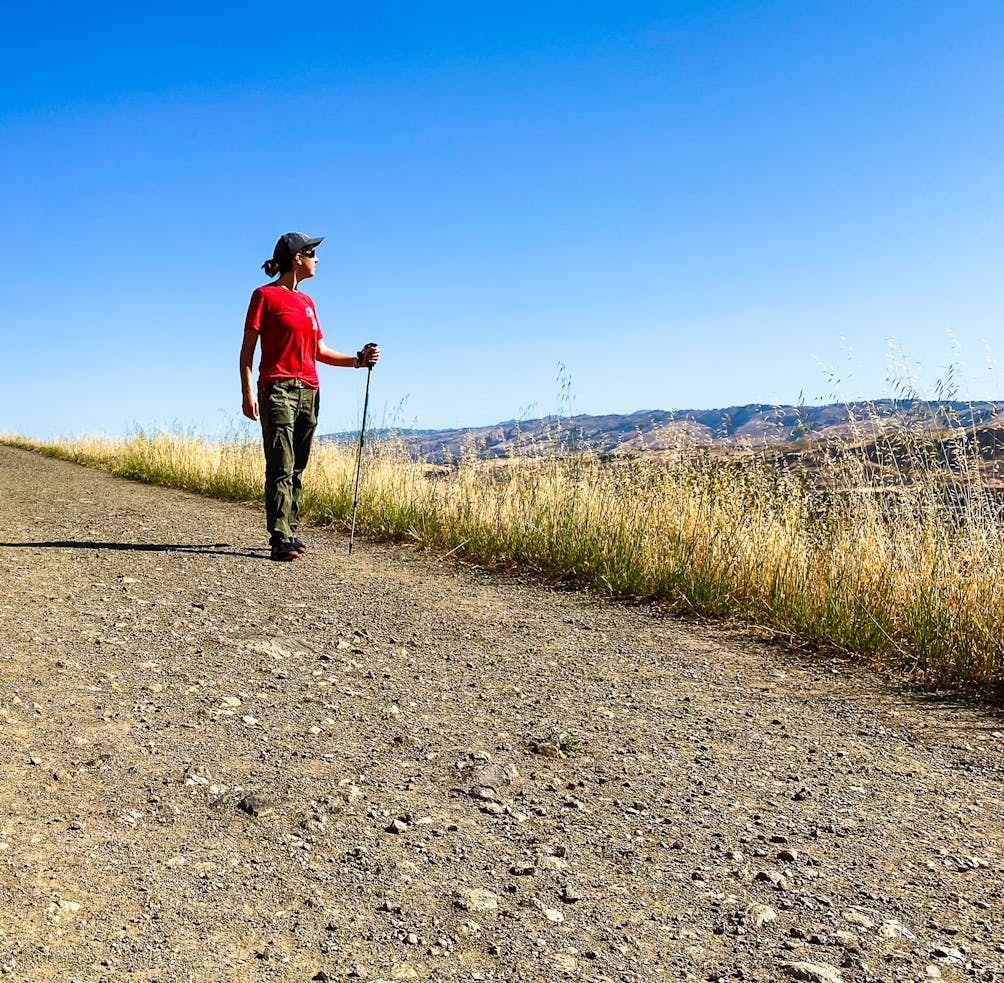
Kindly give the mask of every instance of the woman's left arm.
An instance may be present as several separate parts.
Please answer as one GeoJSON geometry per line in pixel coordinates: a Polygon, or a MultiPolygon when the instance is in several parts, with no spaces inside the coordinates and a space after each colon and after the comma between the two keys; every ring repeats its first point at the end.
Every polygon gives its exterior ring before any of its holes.
{"type": "Polygon", "coordinates": [[[352,355],[341,353],[327,347],[319,338],[316,344],[315,356],[316,360],[328,365],[355,368],[364,367],[371,367],[379,358],[379,348],[375,346],[366,346],[361,352],[362,358],[352,355]]]}

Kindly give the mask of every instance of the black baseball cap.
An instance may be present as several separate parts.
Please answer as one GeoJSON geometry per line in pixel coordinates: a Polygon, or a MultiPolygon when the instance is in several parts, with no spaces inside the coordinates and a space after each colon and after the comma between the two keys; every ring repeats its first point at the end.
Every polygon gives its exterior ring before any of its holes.
{"type": "Polygon", "coordinates": [[[313,249],[323,241],[324,237],[310,237],[300,232],[290,232],[283,235],[277,240],[272,258],[282,266],[290,263],[295,255],[309,249],[313,249]]]}

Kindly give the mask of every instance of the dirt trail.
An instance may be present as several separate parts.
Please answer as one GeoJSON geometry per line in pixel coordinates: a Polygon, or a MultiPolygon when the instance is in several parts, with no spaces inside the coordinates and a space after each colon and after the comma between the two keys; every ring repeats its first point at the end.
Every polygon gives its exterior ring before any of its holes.
{"type": "Polygon", "coordinates": [[[0,970],[14,980],[822,980],[1004,980],[1004,720],[992,713],[900,693],[880,678],[828,660],[811,663],[727,631],[681,625],[660,616],[443,563],[407,549],[361,542],[350,560],[343,536],[310,530],[313,553],[291,565],[266,561],[260,510],[141,485],[13,449],[0,448],[0,970]]]}

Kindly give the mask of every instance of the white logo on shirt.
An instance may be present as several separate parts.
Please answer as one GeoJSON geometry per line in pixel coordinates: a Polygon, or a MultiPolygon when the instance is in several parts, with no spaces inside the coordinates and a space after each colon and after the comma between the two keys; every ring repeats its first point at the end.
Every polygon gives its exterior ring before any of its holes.
{"type": "Polygon", "coordinates": [[[305,307],[305,312],[311,322],[315,332],[319,332],[319,327],[313,308],[309,305],[305,307]]]}

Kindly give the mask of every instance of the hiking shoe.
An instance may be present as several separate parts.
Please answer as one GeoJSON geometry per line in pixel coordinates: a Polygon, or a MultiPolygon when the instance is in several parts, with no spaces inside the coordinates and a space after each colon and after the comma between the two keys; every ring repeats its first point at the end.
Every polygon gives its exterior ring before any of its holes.
{"type": "Polygon", "coordinates": [[[274,561],[291,561],[296,559],[300,555],[299,551],[291,540],[285,540],[274,543],[271,548],[270,559],[274,561]]]}
{"type": "Polygon", "coordinates": [[[294,537],[290,542],[297,551],[300,556],[308,552],[308,547],[304,542],[297,537],[294,537]]]}

